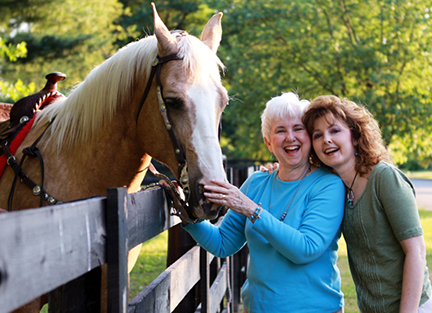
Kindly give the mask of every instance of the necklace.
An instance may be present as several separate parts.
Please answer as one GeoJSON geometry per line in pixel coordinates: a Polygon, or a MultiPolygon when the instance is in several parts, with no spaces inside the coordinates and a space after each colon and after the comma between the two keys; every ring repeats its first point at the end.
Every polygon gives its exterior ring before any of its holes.
{"type": "MultiPolygon", "coordinates": [[[[286,209],[282,215],[279,219],[281,221],[283,221],[285,218],[287,214],[288,210],[296,195],[304,179],[311,170],[311,164],[309,164],[309,166],[305,171],[298,186],[297,187],[286,209]]],[[[276,176],[273,180],[271,189],[270,194],[270,198],[269,211],[270,213],[272,198],[272,194],[274,181],[276,180],[276,176]]]]}
{"type": "Polygon", "coordinates": [[[354,177],[350,187],[348,188],[347,186],[347,201],[349,205],[353,205],[354,198],[355,196],[353,191],[352,188],[355,182],[358,172],[359,171],[357,171],[354,177]]]}

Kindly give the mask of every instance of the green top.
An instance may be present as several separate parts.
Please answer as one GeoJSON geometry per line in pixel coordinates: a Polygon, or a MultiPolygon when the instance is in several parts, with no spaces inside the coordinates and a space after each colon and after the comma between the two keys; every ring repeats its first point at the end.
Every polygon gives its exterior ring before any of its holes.
{"type": "MultiPolygon", "coordinates": [[[[370,313],[379,312],[387,313],[399,312],[405,254],[399,242],[423,234],[417,207],[414,188],[408,178],[399,170],[393,166],[384,162],[379,162],[370,174],[365,190],[353,207],[346,202],[344,221],[341,227],[347,244],[349,265],[356,288],[358,305],[361,311],[370,313]]],[[[423,290],[420,306],[431,297],[431,284],[429,280],[428,268],[425,266],[423,290]]]]}

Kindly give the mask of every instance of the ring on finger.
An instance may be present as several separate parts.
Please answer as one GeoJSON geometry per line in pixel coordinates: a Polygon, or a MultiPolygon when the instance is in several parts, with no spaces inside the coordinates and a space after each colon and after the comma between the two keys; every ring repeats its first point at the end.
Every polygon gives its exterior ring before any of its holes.
{"type": "Polygon", "coordinates": [[[225,200],[225,195],[222,195],[222,200],[225,200]]]}

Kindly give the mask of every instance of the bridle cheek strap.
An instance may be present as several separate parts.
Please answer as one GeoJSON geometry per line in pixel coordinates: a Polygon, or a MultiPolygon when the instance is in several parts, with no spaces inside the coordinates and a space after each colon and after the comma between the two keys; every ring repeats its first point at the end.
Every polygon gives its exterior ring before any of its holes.
{"type": "MultiPolygon", "coordinates": [[[[154,78],[156,75],[156,90],[158,101],[158,106],[166,129],[173,145],[176,159],[179,165],[178,170],[179,182],[183,190],[185,196],[184,200],[180,198],[173,188],[174,193],[183,204],[189,215],[191,215],[190,207],[186,204],[189,200],[191,192],[190,191],[187,162],[185,153],[178,141],[174,131],[165,100],[163,97],[163,90],[160,78],[162,64],[175,60],[183,60],[183,58],[177,54],[172,54],[164,57],[157,57],[152,64],[152,69],[143,95],[140,102],[136,118],[136,123],[138,123],[139,115],[150,90],[154,78]]],[[[175,214],[176,215],[180,214],[178,210],[175,214]]]]}

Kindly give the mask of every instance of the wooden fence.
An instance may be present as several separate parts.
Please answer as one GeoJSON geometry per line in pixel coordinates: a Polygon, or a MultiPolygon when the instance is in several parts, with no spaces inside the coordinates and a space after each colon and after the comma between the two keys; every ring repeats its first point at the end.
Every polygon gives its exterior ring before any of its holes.
{"type": "MultiPolygon", "coordinates": [[[[49,293],[49,312],[61,313],[66,312],[99,312],[106,302],[107,312],[153,312],[161,313],[174,311],[188,294],[195,306],[189,301],[187,311],[181,308],[181,312],[236,312],[239,308],[239,290],[245,278],[245,269],[246,259],[244,253],[231,258],[221,259],[216,258],[195,244],[189,251],[171,265],[154,281],[132,300],[128,304],[128,287],[127,254],[130,249],[177,225],[181,221],[176,217],[171,216],[162,189],[153,189],[128,195],[125,188],[108,189],[107,197],[100,197],[47,207],[4,214],[0,214],[0,313],[9,312],[44,294],[49,293]],[[108,293],[106,301],[101,301],[101,266],[106,266],[108,273],[107,281],[108,293]]],[[[237,185],[241,184],[252,169],[228,169],[229,180],[237,185]]]]}

